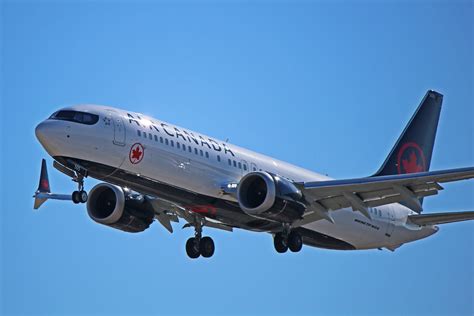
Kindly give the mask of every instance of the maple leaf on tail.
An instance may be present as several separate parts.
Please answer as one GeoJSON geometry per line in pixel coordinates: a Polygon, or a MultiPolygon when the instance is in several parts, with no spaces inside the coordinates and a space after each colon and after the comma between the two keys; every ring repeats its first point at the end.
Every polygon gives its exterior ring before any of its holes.
{"type": "Polygon", "coordinates": [[[417,157],[415,153],[416,152],[411,152],[408,159],[403,159],[402,162],[405,173],[415,173],[424,171],[424,167],[422,165],[418,165],[417,161],[417,157]]]}

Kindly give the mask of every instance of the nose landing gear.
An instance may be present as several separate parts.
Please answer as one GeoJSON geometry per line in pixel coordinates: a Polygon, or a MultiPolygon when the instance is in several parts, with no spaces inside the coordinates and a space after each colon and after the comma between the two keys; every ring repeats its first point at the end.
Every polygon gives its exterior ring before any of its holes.
{"type": "Polygon", "coordinates": [[[82,190],[78,191],[74,191],[72,194],[72,199],[73,203],[77,204],[80,203],[86,203],[88,198],[88,195],[86,191],[82,190]]]}
{"type": "Polygon", "coordinates": [[[72,180],[78,183],[78,190],[73,192],[72,195],[72,199],[73,203],[77,204],[80,203],[86,203],[88,199],[88,195],[86,191],[84,189],[84,176],[80,174],[77,174],[75,178],[72,180]]]}

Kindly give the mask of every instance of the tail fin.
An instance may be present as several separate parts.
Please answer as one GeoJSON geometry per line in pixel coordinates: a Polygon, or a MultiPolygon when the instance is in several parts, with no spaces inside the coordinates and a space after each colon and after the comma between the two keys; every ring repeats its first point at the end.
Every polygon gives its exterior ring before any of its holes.
{"type": "Polygon", "coordinates": [[[42,163],[40,177],[39,183],[37,191],[43,193],[51,193],[50,188],[48,175],[46,162],[45,159],[42,159],[42,163]]]}
{"type": "Polygon", "coordinates": [[[430,89],[426,94],[412,117],[382,166],[373,176],[378,176],[413,173],[429,171],[432,153],[443,99],[443,95],[430,89]]]}
{"type": "Polygon", "coordinates": [[[35,193],[33,197],[35,198],[34,203],[34,210],[38,209],[41,205],[49,199],[60,200],[71,200],[72,196],[69,194],[59,194],[51,193],[49,181],[48,176],[47,167],[45,159],[42,159],[42,163],[39,183],[38,188],[35,193]]]}
{"type": "Polygon", "coordinates": [[[48,198],[44,196],[44,193],[50,193],[50,188],[48,175],[47,171],[47,167],[45,159],[42,159],[42,163],[40,177],[38,188],[34,195],[35,199],[34,204],[34,209],[38,209],[47,199],[48,198]]]}

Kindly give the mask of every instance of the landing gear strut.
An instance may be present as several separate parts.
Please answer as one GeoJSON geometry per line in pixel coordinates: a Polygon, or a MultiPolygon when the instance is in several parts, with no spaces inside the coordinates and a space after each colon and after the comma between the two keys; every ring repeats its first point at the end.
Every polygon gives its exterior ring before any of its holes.
{"type": "Polygon", "coordinates": [[[201,256],[205,258],[209,258],[213,255],[215,250],[215,246],[212,238],[208,237],[202,237],[202,223],[198,218],[193,224],[195,231],[195,237],[189,238],[186,243],[186,253],[190,258],[195,259],[201,256]]]}
{"type": "Polygon", "coordinates": [[[84,189],[84,176],[80,174],[77,174],[75,178],[72,180],[78,183],[78,190],[73,192],[72,195],[72,199],[73,203],[77,204],[80,203],[86,203],[88,198],[88,194],[87,193],[84,189]]]}
{"type": "Polygon", "coordinates": [[[296,231],[290,231],[286,229],[282,232],[276,233],[274,237],[274,244],[275,250],[279,253],[285,253],[289,249],[293,252],[298,252],[302,249],[303,243],[301,235],[296,231]]]}

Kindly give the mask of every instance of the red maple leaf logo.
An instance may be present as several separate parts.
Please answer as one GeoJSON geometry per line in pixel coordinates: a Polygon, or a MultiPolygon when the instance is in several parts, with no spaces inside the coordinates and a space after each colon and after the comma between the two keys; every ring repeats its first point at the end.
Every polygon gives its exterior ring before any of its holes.
{"type": "Polygon", "coordinates": [[[138,164],[143,159],[144,155],[144,148],[140,143],[136,143],[131,147],[129,155],[129,159],[132,164],[138,164]]]}
{"type": "Polygon", "coordinates": [[[44,179],[41,180],[41,184],[40,186],[42,189],[49,190],[49,184],[48,180],[44,179]]]}
{"type": "Polygon", "coordinates": [[[132,154],[131,159],[136,160],[140,160],[140,159],[142,155],[142,153],[138,145],[136,148],[132,150],[132,154]]]}
{"type": "Polygon", "coordinates": [[[402,159],[402,162],[403,168],[405,171],[405,173],[415,173],[424,171],[424,167],[422,165],[418,165],[417,161],[417,157],[415,153],[416,152],[411,152],[408,159],[402,159]]]}

